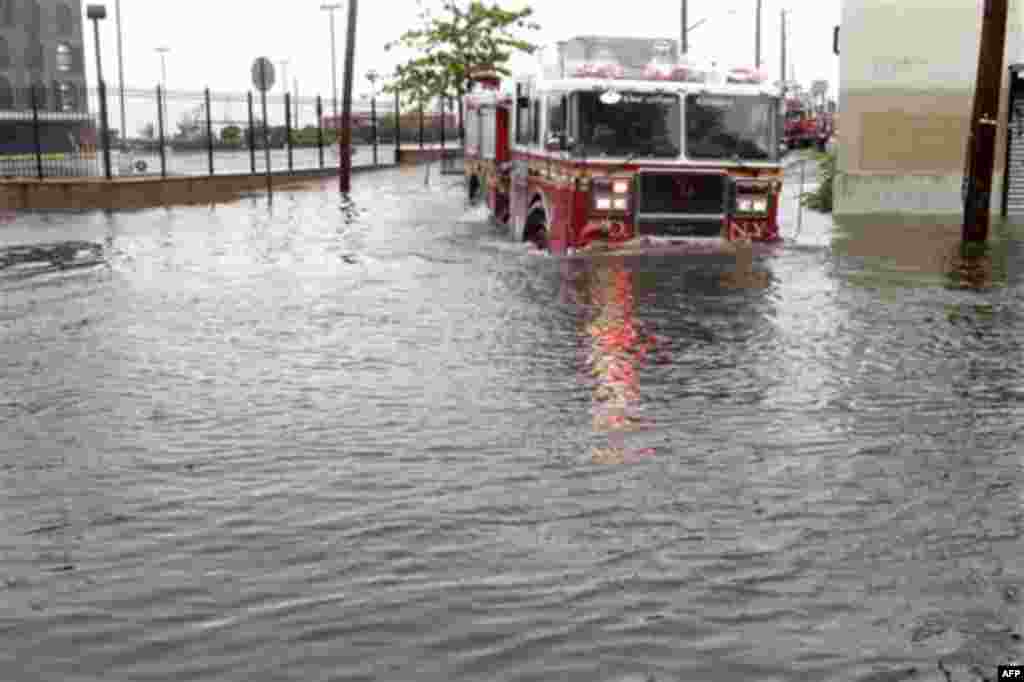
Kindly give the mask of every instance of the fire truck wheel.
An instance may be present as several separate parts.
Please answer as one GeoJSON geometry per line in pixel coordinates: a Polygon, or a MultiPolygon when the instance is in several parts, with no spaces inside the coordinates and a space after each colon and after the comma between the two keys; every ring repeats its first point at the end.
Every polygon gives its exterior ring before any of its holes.
{"type": "Polygon", "coordinates": [[[524,240],[533,244],[540,250],[548,250],[548,229],[547,218],[543,208],[538,207],[533,209],[527,218],[524,236],[524,240]]]}
{"type": "Polygon", "coordinates": [[[479,179],[475,175],[470,177],[467,187],[469,202],[474,204],[478,202],[480,198],[480,187],[481,187],[479,179]]]}

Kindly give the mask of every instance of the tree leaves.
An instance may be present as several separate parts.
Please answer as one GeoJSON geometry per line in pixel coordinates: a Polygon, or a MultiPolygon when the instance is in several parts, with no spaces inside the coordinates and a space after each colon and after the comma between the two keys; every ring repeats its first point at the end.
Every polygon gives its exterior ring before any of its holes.
{"type": "Polygon", "coordinates": [[[397,92],[414,105],[426,106],[434,98],[460,96],[465,93],[471,72],[475,67],[488,67],[504,75],[510,74],[505,65],[515,52],[533,53],[538,46],[517,36],[515,31],[537,31],[540,25],[526,20],[534,14],[530,7],[517,11],[504,10],[496,2],[486,6],[481,0],[473,0],[465,6],[455,0],[444,0],[441,16],[435,16],[421,3],[420,17],[425,27],[407,31],[398,39],[385,45],[386,51],[401,46],[420,54],[397,68],[391,83],[384,90],[391,93],[397,92]]]}

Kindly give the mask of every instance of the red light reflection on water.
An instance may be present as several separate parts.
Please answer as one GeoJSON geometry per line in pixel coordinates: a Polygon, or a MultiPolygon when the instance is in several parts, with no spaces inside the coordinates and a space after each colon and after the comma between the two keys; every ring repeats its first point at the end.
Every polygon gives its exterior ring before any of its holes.
{"type": "Polygon", "coordinates": [[[651,422],[639,414],[642,396],[637,370],[656,348],[657,342],[653,336],[645,333],[635,317],[632,274],[619,262],[594,263],[576,283],[576,299],[589,308],[582,335],[587,351],[585,366],[588,376],[595,381],[592,393],[593,430],[607,435],[607,446],[597,447],[591,453],[592,462],[602,464],[639,462],[655,454],[653,449],[630,449],[626,444],[626,433],[649,426],[651,422]]]}

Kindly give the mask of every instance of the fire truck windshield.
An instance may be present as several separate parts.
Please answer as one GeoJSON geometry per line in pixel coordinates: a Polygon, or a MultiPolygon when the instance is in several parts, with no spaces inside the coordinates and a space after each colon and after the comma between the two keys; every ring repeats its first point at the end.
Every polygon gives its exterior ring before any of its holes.
{"type": "Polygon", "coordinates": [[[777,144],[773,142],[775,135],[777,105],[773,99],[761,96],[705,94],[691,94],[686,99],[686,151],[689,158],[700,159],[777,160],[777,144]]]}
{"type": "Polygon", "coordinates": [[[599,92],[580,92],[575,96],[578,119],[578,142],[575,152],[584,156],[678,158],[681,150],[681,117],[679,96],[672,94],[646,92],[621,91],[617,100],[612,104],[603,103],[599,92]]]}

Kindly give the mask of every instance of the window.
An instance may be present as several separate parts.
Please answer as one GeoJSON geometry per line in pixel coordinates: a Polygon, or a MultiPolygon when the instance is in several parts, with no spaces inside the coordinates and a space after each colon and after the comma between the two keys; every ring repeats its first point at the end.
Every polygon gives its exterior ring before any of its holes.
{"type": "Polygon", "coordinates": [[[675,94],[623,91],[615,104],[604,103],[596,92],[581,92],[576,95],[576,122],[579,144],[574,152],[582,156],[632,157],[655,158],[676,158],[680,155],[681,136],[680,98],[675,94]]]}
{"type": "Polygon", "coordinates": [[[9,68],[11,64],[10,60],[9,47],[6,39],[0,36],[0,69],[4,69],[9,68]]]}
{"type": "Polygon", "coordinates": [[[76,90],[73,84],[63,81],[55,84],[55,109],[59,111],[74,111],[76,108],[76,90]]]}
{"type": "Polygon", "coordinates": [[[71,8],[66,4],[62,3],[57,6],[56,19],[57,30],[60,35],[71,35],[73,32],[73,16],[71,8]]]}
{"type": "Polygon", "coordinates": [[[42,23],[42,14],[40,6],[37,0],[25,0],[26,20],[25,24],[28,28],[29,32],[37,34],[40,31],[42,23]]]}
{"type": "Polygon", "coordinates": [[[769,98],[753,96],[697,95],[688,95],[686,101],[686,139],[687,155],[696,159],[720,159],[773,160],[777,158],[777,146],[774,142],[774,128],[777,115],[776,104],[769,98]]]}
{"type": "Polygon", "coordinates": [[[35,71],[43,70],[45,63],[44,49],[41,43],[37,42],[31,43],[26,52],[26,64],[29,69],[35,71]]]}
{"type": "Polygon", "coordinates": [[[547,122],[545,140],[545,145],[552,137],[557,137],[561,140],[564,140],[567,132],[567,99],[565,95],[550,95],[547,100],[547,122]]]}
{"type": "Polygon", "coordinates": [[[44,83],[37,81],[31,85],[28,95],[29,96],[28,103],[30,107],[34,104],[40,109],[44,110],[48,108],[48,92],[44,83]]]}
{"type": "Polygon", "coordinates": [[[65,43],[58,43],[56,50],[56,67],[59,72],[70,72],[73,68],[74,63],[73,54],[71,47],[65,43]]]}
{"type": "Polygon", "coordinates": [[[516,132],[515,139],[517,144],[529,144],[533,137],[531,127],[533,120],[531,114],[531,99],[521,94],[521,86],[517,86],[516,113],[516,132]]]}
{"type": "Polygon", "coordinates": [[[0,75],[0,110],[9,110],[14,108],[14,94],[9,81],[6,77],[0,75]]]}
{"type": "Polygon", "coordinates": [[[530,142],[534,145],[539,145],[539,139],[541,123],[540,114],[541,116],[541,103],[539,99],[531,99],[531,115],[530,138],[530,142]]]}
{"type": "Polygon", "coordinates": [[[14,25],[15,0],[0,0],[0,25],[9,26],[14,25]]]}

